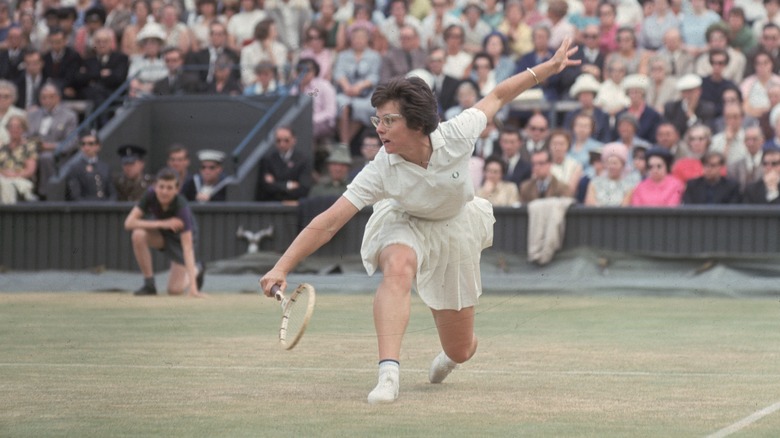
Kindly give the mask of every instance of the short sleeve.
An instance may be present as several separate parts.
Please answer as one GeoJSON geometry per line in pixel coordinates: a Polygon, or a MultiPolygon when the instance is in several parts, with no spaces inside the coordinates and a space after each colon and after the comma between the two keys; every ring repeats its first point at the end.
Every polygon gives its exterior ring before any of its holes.
{"type": "Polygon", "coordinates": [[[385,192],[380,167],[387,166],[388,156],[382,148],[377,156],[362,169],[348,186],[344,196],[349,201],[359,210],[367,206],[372,205],[385,197],[385,192]]]}

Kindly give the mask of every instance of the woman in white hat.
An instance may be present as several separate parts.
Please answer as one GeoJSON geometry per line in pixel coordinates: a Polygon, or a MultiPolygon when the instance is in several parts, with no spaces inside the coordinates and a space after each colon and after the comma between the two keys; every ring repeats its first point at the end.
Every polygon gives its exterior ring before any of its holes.
{"type": "Polygon", "coordinates": [[[155,22],[150,22],[137,34],[137,43],[141,49],[141,53],[131,56],[128,76],[131,80],[129,95],[134,98],[150,94],[155,82],[166,77],[168,72],[164,62],[161,56],[161,52],[164,41],[165,34],[161,26],[155,22]]]}

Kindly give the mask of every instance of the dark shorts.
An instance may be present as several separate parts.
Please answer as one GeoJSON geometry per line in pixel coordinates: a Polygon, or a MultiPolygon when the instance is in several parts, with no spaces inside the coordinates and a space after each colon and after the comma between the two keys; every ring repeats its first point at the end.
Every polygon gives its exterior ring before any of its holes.
{"type": "Polygon", "coordinates": [[[183,265],[185,265],[183,254],[183,250],[179,235],[167,230],[160,230],[164,241],[164,245],[159,251],[163,253],[170,261],[183,265]]]}

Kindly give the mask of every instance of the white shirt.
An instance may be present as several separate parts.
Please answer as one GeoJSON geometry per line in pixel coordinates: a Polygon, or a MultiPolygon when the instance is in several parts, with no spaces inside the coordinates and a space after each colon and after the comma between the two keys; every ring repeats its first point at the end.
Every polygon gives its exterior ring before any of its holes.
{"type": "Polygon", "coordinates": [[[474,198],[474,186],[470,176],[469,163],[475,142],[487,124],[487,118],[482,111],[472,108],[465,111],[450,121],[442,122],[430,136],[433,152],[427,169],[406,161],[398,154],[388,154],[383,146],[375,158],[359,173],[348,187],[344,195],[356,208],[360,209],[384,199],[388,199],[412,216],[434,220],[439,220],[453,217],[460,212],[463,206],[474,198]]]}

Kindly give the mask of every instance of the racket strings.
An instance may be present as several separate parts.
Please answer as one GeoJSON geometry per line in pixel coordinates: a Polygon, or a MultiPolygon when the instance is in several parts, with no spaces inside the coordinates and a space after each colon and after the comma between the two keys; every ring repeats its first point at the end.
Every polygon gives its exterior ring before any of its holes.
{"type": "Polygon", "coordinates": [[[295,292],[290,298],[283,316],[282,330],[280,332],[280,337],[290,339],[294,338],[299,333],[306,323],[306,315],[310,297],[309,293],[299,293],[295,292]]]}

